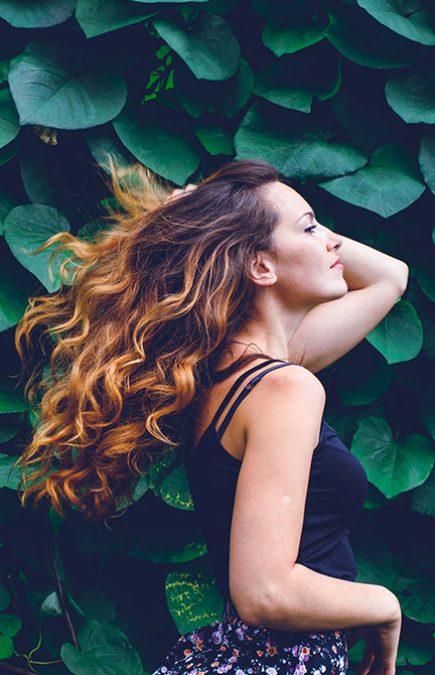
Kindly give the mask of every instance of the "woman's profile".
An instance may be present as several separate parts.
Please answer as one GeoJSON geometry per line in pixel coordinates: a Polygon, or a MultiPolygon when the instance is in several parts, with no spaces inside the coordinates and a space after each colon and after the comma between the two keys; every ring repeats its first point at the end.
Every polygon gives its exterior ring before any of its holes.
{"type": "Polygon", "coordinates": [[[363,508],[368,482],[362,465],[324,420],[325,390],[316,374],[352,349],[383,319],[407,288],[408,268],[404,262],[337,233],[318,223],[310,204],[267,162],[245,159],[226,164],[196,185],[171,192],[139,168],[143,188],[121,187],[113,166],[113,190],[124,211],[112,214],[114,226],[87,242],[64,232],[48,240],[69,253],[62,272],[70,280],[55,294],[33,298],[16,330],[16,347],[24,363],[37,343],[52,367],[35,366],[26,390],[39,409],[35,434],[19,461],[24,473],[22,502],[49,503],[63,516],[65,507],[72,505],[92,521],[110,517],[129,495],[137,477],[169,450],[181,448],[194,503],[225,604],[223,619],[181,636],[153,675],[221,673],[283,675],[345,675],[348,665],[348,649],[359,637],[365,641],[364,654],[356,675],[394,675],[401,624],[400,601],[382,585],[355,582],[357,570],[347,535],[357,513],[363,508]]]}

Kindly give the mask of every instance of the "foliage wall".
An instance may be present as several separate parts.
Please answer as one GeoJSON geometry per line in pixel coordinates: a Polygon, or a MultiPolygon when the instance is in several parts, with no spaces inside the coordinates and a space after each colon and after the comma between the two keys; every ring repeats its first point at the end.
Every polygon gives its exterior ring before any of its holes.
{"type": "MultiPolygon", "coordinates": [[[[74,511],[67,521],[21,508],[16,491],[18,475],[11,467],[31,434],[31,417],[14,377],[20,368],[13,346],[14,329],[31,295],[56,291],[60,280],[47,274],[48,254],[29,254],[52,233],[67,229],[86,237],[102,225],[109,197],[103,180],[109,151],[123,164],[138,160],[178,187],[198,179],[233,158],[263,158],[298,183],[323,224],[407,262],[410,268],[409,287],[387,316],[350,354],[318,374],[328,393],[326,418],[364,465],[371,483],[366,504],[350,534],[359,569],[358,581],[384,584],[400,597],[404,618],[397,673],[430,675],[435,669],[434,621],[435,503],[434,439],[435,279],[434,269],[435,115],[435,9],[431,0],[253,0],[221,0],[151,3],[144,0],[0,0],[0,319],[2,362],[0,385],[0,531],[1,551],[0,617],[0,669],[17,672],[138,675],[154,671],[179,634],[220,618],[222,606],[187,486],[183,465],[169,471],[159,464],[137,484],[133,500],[124,514],[101,525],[86,525],[74,511]]],[[[354,666],[363,653],[360,642],[349,653],[354,666]]]]}

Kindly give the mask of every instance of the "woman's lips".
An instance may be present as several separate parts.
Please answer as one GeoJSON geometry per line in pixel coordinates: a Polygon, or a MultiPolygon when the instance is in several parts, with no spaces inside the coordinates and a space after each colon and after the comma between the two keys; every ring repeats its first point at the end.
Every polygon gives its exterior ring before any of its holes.
{"type": "Polygon", "coordinates": [[[335,269],[339,269],[343,270],[344,269],[344,265],[341,263],[337,263],[330,268],[335,269]]]}

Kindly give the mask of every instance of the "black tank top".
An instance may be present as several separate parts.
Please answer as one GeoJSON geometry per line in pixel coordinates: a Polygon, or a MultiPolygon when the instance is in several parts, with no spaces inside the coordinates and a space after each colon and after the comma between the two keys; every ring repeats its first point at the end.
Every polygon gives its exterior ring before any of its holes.
{"type": "MultiPolygon", "coordinates": [[[[363,507],[368,487],[367,475],[360,462],[342,442],[333,428],[326,423],[322,416],[322,421],[318,444],[313,451],[299,551],[296,561],[320,573],[348,580],[354,580],[357,575],[356,562],[347,536],[352,522],[363,507]]],[[[241,374],[232,386],[219,407],[212,421],[203,434],[193,454],[189,452],[186,457],[187,475],[194,506],[200,522],[219,588],[224,597],[229,597],[229,550],[231,522],[238,476],[242,462],[225,451],[220,441],[237,407],[250,391],[268,372],[284,366],[297,365],[282,361],[264,370],[249,381],[236,398],[218,430],[214,427],[221,414],[244,379],[267,364],[279,361],[269,359],[241,374]]],[[[267,448],[265,448],[265,463],[267,460],[267,448]]]]}

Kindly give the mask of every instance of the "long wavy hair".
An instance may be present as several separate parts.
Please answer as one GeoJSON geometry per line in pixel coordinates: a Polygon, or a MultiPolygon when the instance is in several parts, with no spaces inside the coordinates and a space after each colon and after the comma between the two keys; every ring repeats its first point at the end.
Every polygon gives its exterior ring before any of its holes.
{"type": "Polygon", "coordinates": [[[243,327],[255,308],[255,287],[246,274],[252,258],[257,250],[274,252],[273,234],[280,214],[266,196],[265,185],[281,179],[273,167],[259,159],[230,162],[199,183],[196,189],[168,200],[171,190],[140,164],[129,166],[127,173],[111,161],[109,186],[120,209],[110,210],[110,226],[89,241],[65,232],[52,236],[38,251],[56,244],[53,256],[63,253],[60,290],[50,295],[32,297],[14,336],[26,382],[25,391],[36,416],[33,437],[16,463],[21,469],[20,497],[23,507],[31,496],[35,504],[43,500],[65,518],[65,504],[81,510],[87,520],[96,521],[110,517],[131,493],[138,476],[148,473],[150,465],[166,452],[184,448],[188,419],[201,393],[217,379],[222,379],[258,354],[247,355],[218,374],[214,373],[217,362],[233,336],[243,327]]]}

